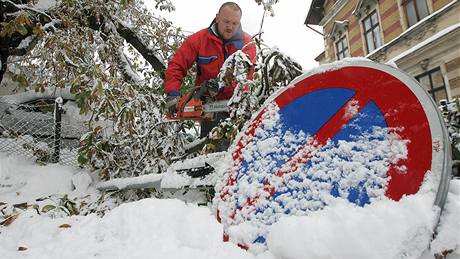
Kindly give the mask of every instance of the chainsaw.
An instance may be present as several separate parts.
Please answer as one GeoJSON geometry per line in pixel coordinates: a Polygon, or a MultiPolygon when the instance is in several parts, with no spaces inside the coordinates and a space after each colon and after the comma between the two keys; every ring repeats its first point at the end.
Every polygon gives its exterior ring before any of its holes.
{"type": "Polygon", "coordinates": [[[228,105],[227,107],[228,100],[224,100],[214,101],[211,97],[207,97],[205,102],[202,100],[206,93],[210,92],[210,88],[205,85],[195,87],[192,91],[191,91],[180,99],[177,105],[177,112],[173,114],[168,112],[166,114],[167,120],[178,121],[182,120],[205,121],[210,121],[214,120],[214,113],[219,112],[228,112],[228,105]]]}

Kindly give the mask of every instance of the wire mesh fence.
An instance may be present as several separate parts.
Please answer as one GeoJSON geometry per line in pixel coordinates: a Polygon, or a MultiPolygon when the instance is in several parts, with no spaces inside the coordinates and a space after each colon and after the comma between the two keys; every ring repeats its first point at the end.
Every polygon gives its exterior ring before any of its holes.
{"type": "Polygon", "coordinates": [[[71,114],[66,114],[68,110],[62,102],[62,97],[55,100],[40,100],[39,102],[24,104],[18,104],[5,102],[0,99],[0,152],[22,156],[31,158],[40,163],[57,163],[70,166],[78,166],[77,155],[79,140],[85,132],[85,128],[84,124],[72,118],[71,114]]]}

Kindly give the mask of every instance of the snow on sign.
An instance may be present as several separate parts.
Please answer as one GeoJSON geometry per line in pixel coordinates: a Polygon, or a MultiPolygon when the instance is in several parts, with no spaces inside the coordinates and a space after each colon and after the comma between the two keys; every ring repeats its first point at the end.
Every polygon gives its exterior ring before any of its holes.
{"type": "Polygon", "coordinates": [[[232,155],[232,166],[226,172],[223,182],[217,185],[218,194],[216,201],[218,219],[224,226],[224,238],[251,250],[264,249],[266,243],[267,227],[284,215],[307,215],[311,212],[321,209],[339,199],[347,200],[359,206],[363,206],[385,196],[397,201],[404,195],[417,193],[427,171],[442,172],[444,152],[443,140],[445,133],[435,105],[416,81],[394,68],[367,61],[355,61],[327,67],[321,71],[308,73],[295,80],[291,85],[274,96],[245,129],[234,148],[232,155]]]}

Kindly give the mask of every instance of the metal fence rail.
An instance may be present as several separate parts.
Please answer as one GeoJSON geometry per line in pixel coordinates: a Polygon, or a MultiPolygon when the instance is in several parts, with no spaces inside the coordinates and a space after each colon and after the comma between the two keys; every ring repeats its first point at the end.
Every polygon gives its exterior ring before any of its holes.
{"type": "Polygon", "coordinates": [[[58,97],[54,104],[36,104],[32,105],[14,104],[0,101],[0,152],[22,156],[34,159],[38,162],[45,163],[57,163],[70,166],[78,166],[77,157],[77,152],[80,137],[84,134],[85,130],[83,125],[72,124],[67,121],[62,120],[62,115],[64,111],[62,105],[62,98],[58,97]]]}

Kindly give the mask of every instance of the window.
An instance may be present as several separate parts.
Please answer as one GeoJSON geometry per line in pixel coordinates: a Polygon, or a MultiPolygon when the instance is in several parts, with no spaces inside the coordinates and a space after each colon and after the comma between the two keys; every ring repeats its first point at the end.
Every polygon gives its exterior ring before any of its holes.
{"type": "Polygon", "coordinates": [[[376,11],[374,11],[363,20],[364,36],[366,40],[367,50],[369,54],[371,52],[382,45],[382,43],[380,35],[380,28],[379,23],[378,16],[376,11]]]}
{"type": "Polygon", "coordinates": [[[337,60],[340,60],[348,56],[348,47],[346,35],[342,36],[336,43],[337,60]]]}
{"type": "Polygon", "coordinates": [[[425,87],[425,88],[431,95],[434,100],[438,102],[438,101],[443,99],[447,99],[447,93],[442,74],[440,69],[439,67],[434,69],[420,75],[415,78],[425,87]]]}
{"type": "Polygon", "coordinates": [[[429,15],[428,7],[426,1],[427,0],[407,0],[402,2],[405,8],[408,25],[408,27],[410,27],[425,17],[429,15]]]}

